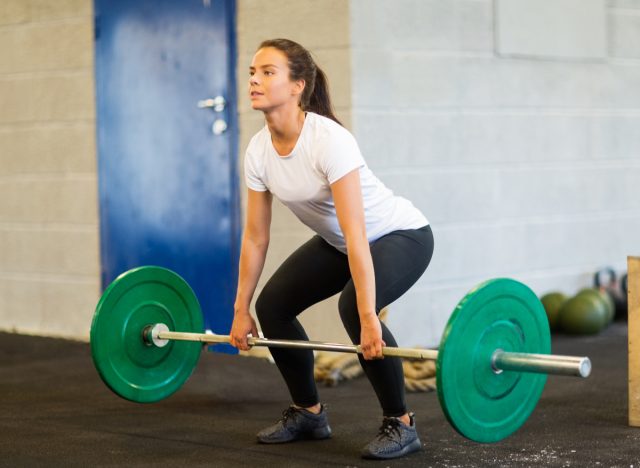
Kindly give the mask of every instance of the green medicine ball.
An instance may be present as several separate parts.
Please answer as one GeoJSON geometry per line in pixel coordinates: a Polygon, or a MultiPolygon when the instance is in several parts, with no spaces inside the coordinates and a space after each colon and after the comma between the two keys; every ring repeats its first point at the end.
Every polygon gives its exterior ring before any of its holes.
{"type": "Polygon", "coordinates": [[[578,292],[578,295],[588,295],[594,298],[601,303],[604,307],[606,311],[606,319],[605,326],[609,324],[613,319],[615,315],[615,305],[611,297],[606,292],[596,288],[584,288],[578,292]]]}
{"type": "Polygon", "coordinates": [[[607,322],[607,311],[605,305],[599,300],[591,294],[580,294],[570,299],[562,306],[559,316],[559,324],[561,329],[565,332],[571,334],[595,334],[602,330],[607,322]]]}
{"type": "Polygon", "coordinates": [[[546,312],[549,324],[550,329],[553,331],[558,329],[558,319],[560,310],[564,303],[567,301],[568,297],[561,292],[551,292],[544,295],[540,299],[543,305],[546,312]]]}

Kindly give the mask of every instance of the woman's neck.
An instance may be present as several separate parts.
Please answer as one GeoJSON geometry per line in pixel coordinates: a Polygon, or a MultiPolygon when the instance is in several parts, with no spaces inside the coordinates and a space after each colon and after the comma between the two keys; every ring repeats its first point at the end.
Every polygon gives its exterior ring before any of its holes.
{"type": "Polygon", "coordinates": [[[300,107],[296,106],[295,108],[285,109],[281,109],[269,113],[265,113],[265,119],[274,142],[280,142],[284,143],[297,141],[303,126],[305,118],[305,114],[300,107]]]}

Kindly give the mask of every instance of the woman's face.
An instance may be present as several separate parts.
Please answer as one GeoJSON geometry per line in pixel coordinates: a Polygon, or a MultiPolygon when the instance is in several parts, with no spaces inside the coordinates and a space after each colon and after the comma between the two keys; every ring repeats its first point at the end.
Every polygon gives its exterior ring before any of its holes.
{"type": "Polygon", "coordinates": [[[252,108],[256,110],[269,111],[280,106],[290,104],[297,106],[304,86],[304,81],[291,81],[287,56],[277,48],[267,47],[258,50],[254,56],[250,66],[249,93],[252,108]]]}

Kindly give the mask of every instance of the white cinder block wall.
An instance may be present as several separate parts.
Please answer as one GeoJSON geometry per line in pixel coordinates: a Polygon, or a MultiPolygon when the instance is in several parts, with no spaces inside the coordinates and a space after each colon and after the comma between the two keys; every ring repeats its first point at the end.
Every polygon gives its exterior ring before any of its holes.
{"type": "Polygon", "coordinates": [[[91,319],[100,291],[99,236],[95,136],[95,115],[92,2],[88,0],[63,0],[52,2],[37,0],[1,0],[0,5],[0,330],[84,339],[88,338],[91,319]]]}
{"type": "Polygon", "coordinates": [[[640,0],[565,0],[559,1],[518,0],[520,8],[513,17],[505,0],[397,0],[351,0],[352,128],[373,171],[395,192],[412,200],[430,218],[437,245],[431,266],[418,284],[392,307],[389,322],[402,345],[436,345],[450,313],[464,293],[486,278],[512,276],[530,285],[539,294],[554,288],[571,293],[590,283],[593,270],[605,265],[626,269],[626,256],[640,251],[640,0]],[[530,24],[530,38],[516,38],[501,26],[522,20],[541,23],[543,31],[530,24]],[[574,43],[548,48],[556,40],[568,41],[565,33],[550,26],[559,16],[572,23],[574,43]],[[576,7],[587,16],[574,15],[576,7]]]}

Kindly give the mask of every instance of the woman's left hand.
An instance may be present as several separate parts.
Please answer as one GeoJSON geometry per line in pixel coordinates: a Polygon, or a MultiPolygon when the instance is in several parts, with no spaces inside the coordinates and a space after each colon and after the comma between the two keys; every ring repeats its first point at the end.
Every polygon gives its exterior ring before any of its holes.
{"type": "Polygon", "coordinates": [[[379,359],[383,358],[382,348],[387,345],[382,339],[382,330],[380,322],[377,316],[373,315],[371,318],[363,319],[361,317],[361,339],[360,344],[363,352],[363,356],[366,360],[379,359]]]}

